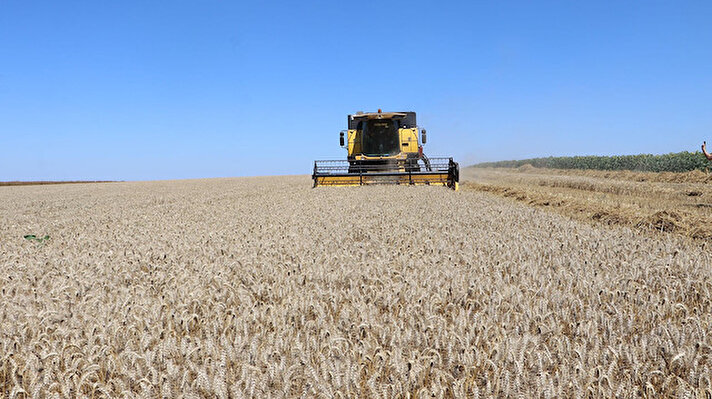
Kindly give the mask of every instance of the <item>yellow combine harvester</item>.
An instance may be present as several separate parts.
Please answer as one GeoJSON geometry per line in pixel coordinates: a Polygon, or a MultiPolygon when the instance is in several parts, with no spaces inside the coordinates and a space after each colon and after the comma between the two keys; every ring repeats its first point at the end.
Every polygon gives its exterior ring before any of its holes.
{"type": "Polygon", "coordinates": [[[457,190],[459,178],[459,165],[450,158],[429,158],[424,155],[422,145],[426,143],[426,130],[417,128],[415,112],[397,112],[383,113],[380,109],[374,113],[358,113],[348,116],[348,130],[340,132],[340,145],[348,150],[347,160],[327,160],[315,161],[313,175],[314,186],[352,186],[376,184],[428,185],[441,185],[457,190]]]}

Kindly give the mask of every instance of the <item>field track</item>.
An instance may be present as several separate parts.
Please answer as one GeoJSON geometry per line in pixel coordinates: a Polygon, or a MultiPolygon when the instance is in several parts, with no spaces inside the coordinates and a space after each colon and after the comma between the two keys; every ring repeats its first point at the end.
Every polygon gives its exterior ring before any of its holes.
{"type": "Polygon", "coordinates": [[[670,234],[649,234],[628,227],[589,224],[484,192],[427,187],[312,188],[308,176],[253,178],[0,187],[0,397],[316,397],[665,397],[689,394],[699,397],[712,393],[712,253],[707,242],[670,234]],[[40,242],[22,238],[30,234],[50,238],[40,242]]]}

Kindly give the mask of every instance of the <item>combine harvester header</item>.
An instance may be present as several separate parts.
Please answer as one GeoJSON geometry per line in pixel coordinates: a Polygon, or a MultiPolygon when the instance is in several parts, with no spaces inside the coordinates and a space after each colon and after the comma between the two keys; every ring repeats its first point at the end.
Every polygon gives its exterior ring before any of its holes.
{"type": "Polygon", "coordinates": [[[423,152],[423,146],[426,142],[426,130],[417,128],[415,112],[397,112],[383,113],[380,109],[374,113],[358,113],[348,116],[348,130],[340,132],[340,145],[348,150],[347,160],[325,160],[315,161],[313,175],[314,186],[352,186],[376,184],[428,185],[441,185],[457,190],[459,182],[459,165],[450,158],[427,158],[423,152]]]}

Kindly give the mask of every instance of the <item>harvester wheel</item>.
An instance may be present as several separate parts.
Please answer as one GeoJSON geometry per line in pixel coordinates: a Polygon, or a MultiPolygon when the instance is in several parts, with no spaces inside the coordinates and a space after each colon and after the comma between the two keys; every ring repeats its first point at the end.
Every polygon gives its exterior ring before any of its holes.
{"type": "Polygon", "coordinates": [[[406,172],[418,172],[420,171],[420,167],[418,164],[418,160],[416,159],[408,159],[406,162],[406,172]]]}

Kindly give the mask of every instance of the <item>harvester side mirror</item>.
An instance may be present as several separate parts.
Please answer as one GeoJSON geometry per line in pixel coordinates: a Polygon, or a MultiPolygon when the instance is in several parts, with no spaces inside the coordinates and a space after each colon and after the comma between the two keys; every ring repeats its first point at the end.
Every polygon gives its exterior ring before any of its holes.
{"type": "Polygon", "coordinates": [[[427,140],[426,130],[424,129],[422,129],[422,135],[421,140],[423,144],[425,144],[427,140]]]}
{"type": "Polygon", "coordinates": [[[344,136],[344,132],[340,132],[340,146],[343,147],[344,147],[345,143],[344,136]]]}

